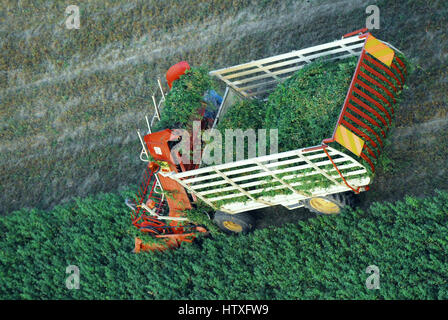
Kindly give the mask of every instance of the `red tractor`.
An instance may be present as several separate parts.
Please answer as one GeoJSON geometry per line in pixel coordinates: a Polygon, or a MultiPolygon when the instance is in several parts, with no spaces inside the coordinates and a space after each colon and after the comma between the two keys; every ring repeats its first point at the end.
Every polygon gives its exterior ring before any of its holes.
{"type": "MultiPolygon", "coordinates": [[[[145,135],[142,142],[143,146],[142,153],[151,157],[154,161],[149,162],[144,174],[144,178],[134,203],[126,199],[126,203],[132,210],[132,224],[142,232],[153,235],[156,239],[164,239],[165,241],[144,244],[140,238],[136,238],[134,252],[147,251],[163,251],[169,248],[178,248],[183,241],[192,242],[198,233],[208,233],[205,228],[190,223],[184,215],[184,211],[192,209],[192,201],[196,200],[193,195],[193,199],[178,182],[158,173],[180,172],[197,169],[199,165],[195,164],[183,164],[178,153],[172,152],[172,147],[182,139],[170,128],[165,130],[145,135]]],[[[182,61],[176,64],[169,69],[166,75],[168,85],[171,89],[173,83],[190,68],[187,62],[182,61]]],[[[202,119],[201,124],[202,129],[208,129],[213,125],[214,119],[206,116],[206,103],[199,112],[202,119]]],[[[159,107],[156,103],[153,96],[156,110],[153,121],[158,117],[160,119],[159,107]]],[[[159,80],[160,89],[164,99],[163,89],[159,80]]],[[[148,121],[148,130],[150,126],[148,121]]]]}

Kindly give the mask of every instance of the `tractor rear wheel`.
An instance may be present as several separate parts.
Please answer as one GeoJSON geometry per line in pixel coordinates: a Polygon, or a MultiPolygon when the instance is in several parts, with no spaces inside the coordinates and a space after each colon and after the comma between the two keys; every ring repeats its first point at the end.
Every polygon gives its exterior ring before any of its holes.
{"type": "Polygon", "coordinates": [[[230,214],[220,211],[216,211],[213,220],[218,226],[220,229],[226,233],[231,234],[247,233],[253,230],[255,225],[255,220],[250,213],[245,212],[236,214],[230,214]]]}
{"type": "Polygon", "coordinates": [[[325,196],[316,197],[305,200],[304,206],[312,212],[321,215],[335,215],[341,213],[342,209],[347,206],[349,207],[353,207],[355,203],[354,193],[350,191],[348,192],[338,193],[325,196]]]}

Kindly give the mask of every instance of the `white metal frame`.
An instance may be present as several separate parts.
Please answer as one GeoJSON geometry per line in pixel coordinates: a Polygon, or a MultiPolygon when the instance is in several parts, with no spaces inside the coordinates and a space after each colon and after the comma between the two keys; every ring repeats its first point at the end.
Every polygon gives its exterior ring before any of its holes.
{"type": "MultiPolygon", "coordinates": [[[[161,93],[161,97],[158,103],[155,95],[152,95],[152,99],[154,108],[154,113],[152,118],[151,123],[146,115],[145,118],[148,130],[147,133],[148,134],[152,133],[151,127],[153,126],[155,121],[160,121],[160,113],[164,103],[166,94],[164,93],[162,84],[160,78],[158,78],[157,81],[159,89],[161,93]]],[[[140,160],[144,162],[149,162],[149,153],[147,149],[144,141],[141,135],[139,130],[137,130],[138,137],[142,146],[142,149],[139,156],[140,160]]],[[[157,173],[155,176],[157,181],[156,184],[156,188],[159,188],[158,193],[162,195],[162,203],[165,196],[162,186],[159,179],[157,173]]]]}
{"type": "Polygon", "coordinates": [[[358,35],[339,40],[291,52],[230,67],[209,72],[218,78],[245,97],[251,97],[263,95],[273,90],[278,83],[286,79],[299,69],[317,59],[331,60],[347,58],[360,55],[365,39],[360,39],[358,35]]]}
{"type": "MultiPolygon", "coordinates": [[[[288,208],[292,206],[296,207],[297,203],[308,198],[342,192],[350,190],[340,177],[335,168],[326,169],[322,167],[332,165],[325,152],[321,149],[310,151],[301,149],[239,161],[222,164],[179,173],[172,172],[164,175],[173,179],[214,209],[224,211],[232,214],[275,205],[282,205],[288,208]],[[325,176],[332,184],[328,189],[305,190],[301,191],[297,189],[303,183],[299,182],[291,182],[291,180],[317,174],[325,176]],[[292,194],[279,193],[278,195],[269,197],[257,197],[262,191],[277,190],[287,189],[291,190],[292,194]],[[246,201],[234,202],[218,206],[217,201],[235,198],[245,197],[246,201]],[[262,186],[269,182],[264,179],[269,176],[273,178],[272,182],[277,182],[281,185],[273,187],[262,186]],[[222,193],[223,192],[233,192],[235,193],[210,197],[209,195],[222,193]],[[281,177],[279,175],[288,173],[281,177]]],[[[351,169],[344,176],[348,183],[353,186],[365,186],[370,183],[370,179],[364,166],[351,157],[331,147],[327,147],[327,151],[340,170],[351,169]]]]}
{"type": "MultiPolygon", "coordinates": [[[[152,95],[152,99],[154,108],[154,113],[152,118],[150,122],[147,116],[145,116],[145,118],[148,129],[147,134],[153,133],[151,128],[154,124],[155,121],[160,121],[160,116],[163,105],[165,101],[165,97],[166,95],[163,90],[162,84],[160,78],[158,78],[157,81],[159,89],[161,93],[161,97],[157,103],[156,95],[152,95]]],[[[149,155],[147,150],[143,139],[139,131],[137,129],[137,133],[142,146],[142,149],[140,153],[140,160],[144,162],[149,162],[149,155]]]]}
{"type": "Polygon", "coordinates": [[[221,113],[223,112],[223,107],[227,99],[229,92],[229,87],[227,86],[225,90],[225,92],[221,103],[218,109],[214,122],[212,126],[212,128],[215,128],[221,117],[221,113]]]}

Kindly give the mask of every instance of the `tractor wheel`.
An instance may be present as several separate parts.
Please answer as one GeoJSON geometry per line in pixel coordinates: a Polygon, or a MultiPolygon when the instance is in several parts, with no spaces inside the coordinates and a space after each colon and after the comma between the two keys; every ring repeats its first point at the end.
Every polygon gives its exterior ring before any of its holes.
{"type": "Polygon", "coordinates": [[[312,212],[321,215],[335,215],[340,213],[345,206],[353,207],[355,203],[354,193],[350,191],[348,192],[338,193],[325,196],[318,197],[312,198],[305,200],[304,206],[312,212]]]}
{"type": "Polygon", "coordinates": [[[220,229],[226,233],[231,234],[248,233],[254,229],[255,221],[251,214],[246,212],[235,214],[230,214],[220,211],[216,211],[213,220],[218,226],[220,229]]]}

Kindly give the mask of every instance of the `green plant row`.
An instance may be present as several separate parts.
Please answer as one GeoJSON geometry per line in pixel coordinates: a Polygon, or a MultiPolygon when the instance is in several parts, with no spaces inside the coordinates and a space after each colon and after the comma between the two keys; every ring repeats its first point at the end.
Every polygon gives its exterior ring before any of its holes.
{"type": "Polygon", "coordinates": [[[46,208],[68,201],[71,197],[111,191],[137,182],[143,166],[138,159],[140,148],[135,129],[142,131],[145,127],[144,115],[151,117],[153,110],[151,95],[158,90],[156,79],[158,75],[162,77],[171,65],[183,59],[194,65],[207,65],[217,67],[235,64],[254,55],[269,55],[265,47],[250,48],[247,40],[222,39],[218,42],[206,42],[200,47],[182,47],[199,34],[194,26],[224,21],[233,18],[239,10],[251,9],[260,11],[256,1],[212,1],[194,0],[180,3],[174,0],[161,2],[154,0],[129,3],[115,0],[79,4],[81,17],[81,29],[67,30],[65,23],[67,3],[42,0],[24,3],[18,7],[16,1],[6,0],[3,6],[4,12],[1,31],[0,78],[1,99],[0,118],[0,138],[2,151],[0,155],[0,214],[5,214],[24,206],[46,208]],[[134,57],[135,50],[140,50],[139,59],[126,60],[130,55],[134,57]],[[196,10],[183,10],[188,7],[196,10]],[[246,52],[244,57],[239,52],[246,52]]]}
{"type": "Polygon", "coordinates": [[[161,253],[132,253],[134,242],[134,230],[123,198],[133,196],[133,191],[126,191],[121,194],[105,194],[76,200],[48,211],[33,209],[22,209],[0,219],[0,299],[448,299],[448,259],[446,254],[448,227],[448,192],[440,192],[424,199],[409,197],[394,203],[375,203],[367,210],[351,210],[334,217],[319,217],[293,224],[257,230],[252,234],[231,237],[216,235],[212,239],[203,238],[192,244],[184,244],[180,249],[161,253]],[[380,290],[366,289],[366,267],[376,265],[380,273],[380,290]],[[69,290],[66,286],[68,265],[77,265],[80,271],[80,290],[69,290]]]}
{"type": "MultiPolygon", "coordinates": [[[[234,15],[240,10],[250,7],[256,7],[256,1],[214,1],[189,0],[182,3],[172,0],[161,3],[155,0],[147,1],[136,1],[131,4],[121,1],[108,0],[100,3],[94,2],[79,4],[82,27],[76,31],[65,28],[64,14],[67,4],[63,3],[43,1],[24,4],[19,7],[14,1],[7,1],[4,5],[5,12],[4,19],[9,28],[7,33],[3,32],[7,42],[2,47],[2,54],[0,58],[0,71],[20,69],[27,80],[35,80],[39,75],[48,71],[47,66],[51,65],[55,71],[62,71],[74,66],[80,61],[87,60],[101,51],[106,44],[115,49],[129,49],[136,45],[140,45],[146,41],[154,43],[164,40],[164,35],[176,32],[183,29],[191,24],[199,24],[209,19],[219,21],[223,16],[234,15]],[[185,10],[185,8],[195,8],[195,10],[185,10]],[[25,31],[30,36],[24,36],[25,31]]],[[[5,82],[0,82],[0,88],[4,87],[5,82]]],[[[190,30],[189,34],[195,35],[190,30]]]]}

